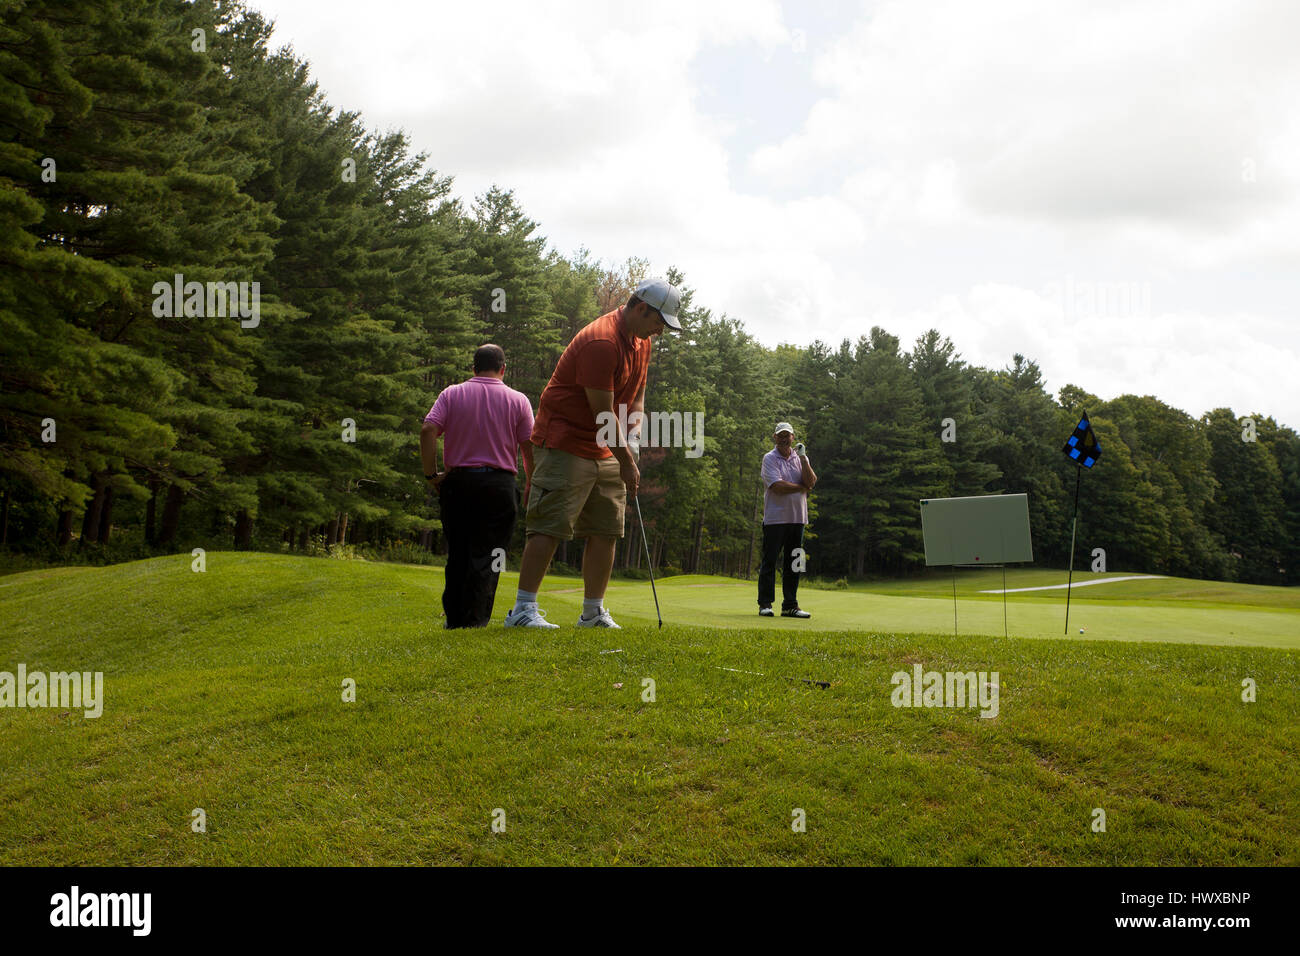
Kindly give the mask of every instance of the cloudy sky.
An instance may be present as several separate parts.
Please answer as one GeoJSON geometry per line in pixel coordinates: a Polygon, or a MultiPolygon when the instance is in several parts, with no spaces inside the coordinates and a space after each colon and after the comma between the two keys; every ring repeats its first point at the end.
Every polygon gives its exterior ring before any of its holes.
{"type": "Polygon", "coordinates": [[[1126,392],[1154,395],[1194,415],[1224,405],[1300,427],[1300,37],[1300,5],[1289,0],[1067,1],[1021,0],[779,3],[772,0],[671,0],[604,2],[249,0],[277,24],[275,41],[307,59],[332,105],[360,111],[373,129],[403,128],[467,201],[493,183],[512,189],[553,247],[568,255],[583,245],[608,264],[643,256],[657,273],[678,266],[702,305],[737,318],[764,343],[840,342],[881,325],[910,345],[925,329],[937,327],[970,362],[998,369],[1017,351],[1039,362],[1051,393],[1072,382],[1107,399],[1126,392]]]}

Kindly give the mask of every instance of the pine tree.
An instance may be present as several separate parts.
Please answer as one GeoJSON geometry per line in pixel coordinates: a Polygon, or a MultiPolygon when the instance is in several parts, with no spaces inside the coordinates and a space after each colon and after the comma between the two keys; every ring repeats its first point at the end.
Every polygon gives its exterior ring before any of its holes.
{"type": "Polygon", "coordinates": [[[259,252],[255,234],[258,210],[240,199],[217,151],[202,149],[201,89],[214,64],[191,49],[188,21],[199,13],[183,4],[157,2],[145,4],[85,3],[54,13],[33,5],[11,24],[17,47],[30,46],[33,56],[18,56],[16,69],[39,73],[40,123],[19,130],[26,155],[51,159],[48,178],[26,169],[25,191],[41,205],[39,218],[28,216],[37,258],[10,264],[36,267],[18,286],[31,282],[40,292],[23,304],[19,319],[51,344],[27,355],[29,414],[59,422],[57,452],[64,482],[36,482],[60,499],[66,529],[70,510],[89,497],[82,542],[103,540],[110,523],[104,515],[115,499],[148,497],[145,478],[160,460],[184,456],[194,473],[217,473],[221,462],[196,443],[184,448],[192,423],[214,421],[228,407],[226,383],[240,381],[233,331],[213,325],[160,320],[151,307],[153,282],[195,264],[244,263],[259,252]],[[71,374],[63,379],[38,372],[51,356],[71,374]],[[190,361],[196,357],[210,377],[200,385],[190,361]],[[246,226],[248,235],[232,237],[230,230],[246,226]],[[54,280],[42,289],[41,271],[54,280]]]}
{"type": "Polygon", "coordinates": [[[1027,494],[1036,562],[1063,566],[1068,558],[1070,535],[1070,511],[1075,479],[1072,466],[1059,450],[1077,422],[1068,411],[1060,409],[1044,389],[1041,373],[1036,363],[1016,353],[1010,367],[994,372],[980,369],[975,382],[976,401],[984,405],[989,423],[997,436],[986,452],[986,460],[998,469],[1001,477],[990,483],[990,492],[1027,494]]]}
{"type": "Polygon", "coordinates": [[[494,186],[475,200],[472,219],[464,221],[466,241],[474,256],[469,268],[477,278],[473,299],[478,316],[478,330],[481,342],[495,342],[507,350],[506,383],[531,397],[539,397],[566,343],[560,335],[569,323],[565,316],[554,310],[548,287],[544,237],[533,235],[538,225],[526,217],[511,191],[504,191],[494,186]]]}
{"type": "Polygon", "coordinates": [[[835,398],[831,415],[808,433],[831,452],[818,471],[821,505],[816,528],[829,566],[860,576],[869,570],[896,573],[924,562],[919,511],[919,499],[937,496],[944,488],[945,469],[938,434],[927,426],[922,395],[894,336],[877,327],[852,348],[846,339],[826,370],[834,384],[835,398]]]}
{"type": "MultiPolygon", "coordinates": [[[[1281,471],[1268,443],[1250,439],[1250,428],[1228,408],[1219,408],[1205,414],[1202,418],[1210,448],[1210,466],[1219,486],[1206,508],[1206,518],[1211,531],[1221,536],[1228,552],[1227,579],[1273,584],[1278,583],[1284,569],[1282,563],[1282,534],[1285,518],[1281,471]]],[[[1249,416],[1257,423],[1261,416],[1249,416]]]]}
{"type": "MultiPolygon", "coordinates": [[[[1141,488],[1146,490],[1145,500],[1131,513],[1110,515],[1110,524],[1120,528],[1128,525],[1147,530],[1143,549],[1134,556],[1136,569],[1204,577],[1223,573],[1223,548],[1205,526],[1205,507],[1214,493],[1215,483],[1207,468],[1211,450],[1202,426],[1196,420],[1150,396],[1123,395],[1109,403],[1091,403],[1098,416],[1114,421],[1128,450],[1141,488]]],[[[1108,484],[1112,479],[1108,471],[1104,479],[1108,484]]]]}
{"type": "Polygon", "coordinates": [[[1263,420],[1258,427],[1258,439],[1268,448],[1277,464],[1281,483],[1282,511],[1280,535],[1280,558],[1284,580],[1278,583],[1293,585],[1300,583],[1300,435],[1293,429],[1281,426],[1270,417],[1263,420]]]}
{"type": "Polygon", "coordinates": [[[945,458],[947,475],[945,494],[952,496],[975,496],[987,493],[986,488],[999,477],[997,467],[983,459],[997,438],[986,416],[977,412],[974,399],[974,378],[948,338],[940,340],[938,330],[931,329],[919,338],[908,360],[920,390],[925,419],[931,429],[940,436],[940,446],[945,458]]]}

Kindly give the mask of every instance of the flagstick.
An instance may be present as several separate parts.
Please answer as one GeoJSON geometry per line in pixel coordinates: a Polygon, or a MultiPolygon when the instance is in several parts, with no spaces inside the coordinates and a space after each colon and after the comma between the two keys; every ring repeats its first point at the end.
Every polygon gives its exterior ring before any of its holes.
{"type": "Polygon", "coordinates": [[[1069,566],[1069,575],[1067,583],[1067,602],[1064,634],[1069,635],[1069,608],[1072,580],[1072,572],[1075,549],[1075,534],[1077,530],[1077,518],[1079,495],[1079,489],[1082,470],[1082,466],[1076,466],[1076,490],[1074,498],[1074,511],[1069,566]]]}

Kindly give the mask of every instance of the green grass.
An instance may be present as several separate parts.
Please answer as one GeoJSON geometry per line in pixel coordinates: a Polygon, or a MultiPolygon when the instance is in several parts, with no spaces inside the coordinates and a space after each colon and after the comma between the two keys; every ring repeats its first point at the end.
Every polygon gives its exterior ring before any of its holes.
{"type": "MultiPolygon", "coordinates": [[[[1300,649],[1300,589],[1269,588],[1172,578],[1088,586],[1074,593],[1070,603],[1070,638],[1105,640],[1263,646],[1300,649]]],[[[810,623],[819,630],[946,633],[950,638],[955,630],[952,575],[922,581],[838,590],[800,589],[800,604],[815,615],[811,622],[777,618],[762,622],[757,616],[756,585],[724,577],[688,576],[663,580],[660,595],[666,620],[713,627],[808,630],[810,623]]],[[[960,635],[1003,635],[1004,611],[1002,595],[979,594],[981,589],[1001,586],[1001,572],[958,571],[956,629],[960,635]]],[[[1049,638],[1064,637],[1065,591],[1008,594],[1005,613],[1007,632],[1013,636],[1049,638]]],[[[611,585],[606,604],[631,619],[656,620],[648,581],[618,581],[611,585]]],[[[543,599],[557,622],[576,617],[581,594],[581,581],[566,581],[543,599]]],[[[1060,583],[1059,572],[1018,571],[1007,573],[1007,588],[1060,583]]],[[[1087,574],[1076,578],[1110,577],[1087,574]]]]}
{"type": "MultiPolygon", "coordinates": [[[[1173,602],[1182,607],[1256,607],[1300,610],[1300,589],[1169,577],[1150,576],[1147,580],[1121,582],[1109,585],[1091,585],[1074,591],[1071,606],[1077,601],[1091,603],[1130,603],[1173,602]]],[[[929,571],[916,579],[867,583],[849,587],[874,593],[907,596],[937,596],[951,601],[954,582],[952,571],[929,571]]],[[[975,599],[1001,602],[1001,594],[980,594],[982,590],[1001,590],[1003,577],[1001,570],[961,568],[956,572],[955,582],[959,600],[975,599]]],[[[1007,589],[1067,584],[1067,571],[1012,568],[1006,572],[1007,589]]],[[[1054,603],[1064,603],[1065,589],[1010,594],[1011,599],[1054,603]]],[[[1073,584],[1130,576],[1129,572],[1092,573],[1076,570],[1073,575],[1073,584]]]]}
{"type": "MultiPolygon", "coordinates": [[[[668,625],[655,629],[648,582],[616,582],[607,601],[624,631],[574,630],[581,583],[555,578],[542,600],[561,631],[441,630],[441,569],[210,551],[206,574],[191,573],[188,555],[100,568],[43,569],[0,580],[0,670],[104,670],[107,698],[101,719],[53,710],[0,709],[0,862],[7,864],[182,864],[565,863],[1294,865],[1300,862],[1297,731],[1300,721],[1299,613],[1285,601],[1206,582],[1162,583],[1169,591],[1071,601],[1090,639],[1060,639],[1060,601],[1012,595],[1012,632],[1038,636],[1001,638],[1001,602],[960,593],[961,636],[953,637],[951,594],[804,591],[813,621],[756,618],[752,583],[680,577],[659,582],[668,625]],[[929,669],[999,671],[1000,716],[986,721],[973,710],[893,708],[890,676],[917,663],[929,669]],[[190,811],[206,810],[208,833],[190,832],[190,811]],[[1257,680],[1259,701],[1242,703],[1241,680],[1257,680]],[[357,681],[357,703],[340,700],[344,677],[357,681]],[[792,809],[806,811],[807,833],[791,832],[792,809]],[[506,811],[506,833],[491,832],[493,809],[506,811]],[[1096,807],[1107,812],[1106,833],[1090,829],[1096,807]],[[656,701],[642,701],[642,679],[655,680],[656,701]],[[827,679],[824,691],[782,677],[827,679]]],[[[1131,582],[1085,589],[1147,588],[1160,582],[1131,582]]],[[[501,613],[515,584],[506,577],[499,595],[501,613]]]]}

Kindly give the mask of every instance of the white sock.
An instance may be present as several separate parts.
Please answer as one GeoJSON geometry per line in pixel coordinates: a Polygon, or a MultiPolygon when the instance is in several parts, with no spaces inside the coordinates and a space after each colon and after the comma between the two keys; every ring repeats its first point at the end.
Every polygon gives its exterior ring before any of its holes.
{"type": "Polygon", "coordinates": [[[520,589],[517,590],[516,603],[513,612],[518,612],[529,606],[537,606],[538,592],[527,592],[520,589]]]}
{"type": "Polygon", "coordinates": [[[601,612],[603,604],[603,599],[599,598],[591,599],[584,597],[582,618],[589,620],[599,616],[601,612]]]}

